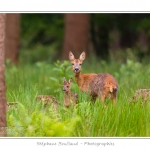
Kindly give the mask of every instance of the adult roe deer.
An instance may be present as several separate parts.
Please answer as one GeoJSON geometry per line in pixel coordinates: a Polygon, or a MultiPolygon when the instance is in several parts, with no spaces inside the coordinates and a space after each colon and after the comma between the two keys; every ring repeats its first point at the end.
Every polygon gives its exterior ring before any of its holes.
{"type": "Polygon", "coordinates": [[[102,103],[104,103],[105,99],[109,96],[111,96],[111,98],[114,104],[116,103],[116,99],[118,88],[118,84],[115,78],[111,75],[107,73],[95,74],[96,73],[83,74],[81,73],[82,63],[86,56],[85,52],[82,52],[79,58],[80,59],[75,59],[75,58],[72,52],[69,52],[69,58],[72,64],[72,71],[73,69],[75,79],[79,87],[82,92],[90,92],[90,95],[94,101],[95,101],[97,97],[101,99],[102,103]]]}
{"type": "Polygon", "coordinates": [[[63,87],[64,95],[64,106],[67,107],[71,106],[71,105],[79,103],[78,102],[78,101],[77,98],[78,100],[78,95],[75,93],[70,92],[71,85],[72,81],[72,78],[70,78],[68,82],[67,82],[65,78],[64,79],[63,87]]]}

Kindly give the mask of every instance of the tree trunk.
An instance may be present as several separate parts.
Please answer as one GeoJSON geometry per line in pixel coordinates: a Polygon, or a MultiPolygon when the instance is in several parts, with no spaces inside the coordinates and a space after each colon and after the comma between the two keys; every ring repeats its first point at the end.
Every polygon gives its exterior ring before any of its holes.
{"type": "Polygon", "coordinates": [[[88,56],[88,52],[89,36],[89,18],[90,20],[89,14],[65,14],[65,28],[64,37],[63,50],[62,59],[68,59],[68,55],[69,51],[72,51],[75,56],[78,57],[84,50],[88,56]]]}
{"type": "Polygon", "coordinates": [[[20,14],[7,14],[6,21],[6,32],[5,49],[5,59],[9,59],[11,62],[12,63],[17,64],[19,59],[19,52],[20,40],[19,42],[20,38],[20,14]]]}
{"type": "Polygon", "coordinates": [[[5,65],[4,52],[4,47],[5,43],[4,45],[5,39],[5,20],[6,14],[2,14],[1,12],[0,17],[0,136],[6,136],[6,132],[5,130],[7,125],[6,122],[6,97],[5,93],[6,89],[5,84],[4,69],[5,68],[4,63],[5,65]]]}

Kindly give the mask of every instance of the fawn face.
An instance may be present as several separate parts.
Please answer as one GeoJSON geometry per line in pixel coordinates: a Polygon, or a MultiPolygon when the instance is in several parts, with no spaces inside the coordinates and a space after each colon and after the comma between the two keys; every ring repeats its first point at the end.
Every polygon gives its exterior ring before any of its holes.
{"type": "Polygon", "coordinates": [[[69,92],[70,90],[71,84],[72,82],[72,78],[70,78],[68,82],[67,82],[65,78],[64,77],[63,90],[65,92],[69,92]]]}
{"type": "Polygon", "coordinates": [[[74,73],[80,73],[83,60],[85,59],[85,52],[82,52],[79,58],[80,59],[75,59],[75,58],[72,52],[69,52],[69,58],[72,64],[72,69],[74,73]]]}

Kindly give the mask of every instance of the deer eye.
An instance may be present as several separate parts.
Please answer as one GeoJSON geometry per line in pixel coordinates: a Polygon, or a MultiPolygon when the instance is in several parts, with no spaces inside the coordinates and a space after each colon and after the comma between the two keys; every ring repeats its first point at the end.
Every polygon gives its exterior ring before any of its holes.
{"type": "Polygon", "coordinates": [[[72,67],[74,64],[75,63],[72,63],[72,67]]]}
{"type": "Polygon", "coordinates": [[[69,88],[69,86],[66,87],[69,88]]]}
{"type": "Polygon", "coordinates": [[[83,64],[78,64],[81,66],[83,64]]]}

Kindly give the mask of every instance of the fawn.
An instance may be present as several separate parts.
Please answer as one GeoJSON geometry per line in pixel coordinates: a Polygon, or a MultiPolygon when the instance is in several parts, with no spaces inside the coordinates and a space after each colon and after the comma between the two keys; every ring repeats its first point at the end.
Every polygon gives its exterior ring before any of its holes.
{"type": "Polygon", "coordinates": [[[15,105],[19,103],[17,102],[7,102],[6,105],[6,110],[8,111],[14,109],[12,110],[16,110],[17,109],[17,105],[15,105]]]}
{"type": "Polygon", "coordinates": [[[116,103],[116,99],[118,88],[118,84],[115,78],[111,75],[107,73],[95,74],[96,73],[84,74],[81,73],[82,63],[86,56],[85,52],[82,52],[79,58],[80,59],[75,59],[75,58],[72,52],[69,52],[69,58],[72,64],[72,71],[73,69],[75,79],[79,87],[82,92],[90,92],[90,96],[91,96],[94,103],[97,97],[100,98],[102,103],[104,103],[105,99],[109,96],[111,96],[111,98],[114,104],[116,103]]]}
{"type": "Polygon", "coordinates": [[[43,101],[44,105],[45,108],[47,105],[51,105],[53,107],[54,111],[57,111],[58,107],[60,104],[56,99],[56,98],[50,95],[38,95],[37,98],[39,101],[43,101]]]}
{"type": "Polygon", "coordinates": [[[64,79],[63,85],[64,97],[64,102],[63,102],[65,107],[68,107],[72,105],[73,104],[77,104],[78,103],[78,99],[77,101],[78,98],[78,95],[75,93],[71,93],[70,91],[72,80],[72,78],[70,78],[68,82],[67,82],[65,78],[64,79]]]}
{"type": "Polygon", "coordinates": [[[138,102],[139,98],[140,100],[141,98],[142,102],[148,102],[146,101],[150,100],[150,89],[140,89],[136,90],[135,94],[133,96],[129,101],[130,103],[133,102],[138,102]]]}

